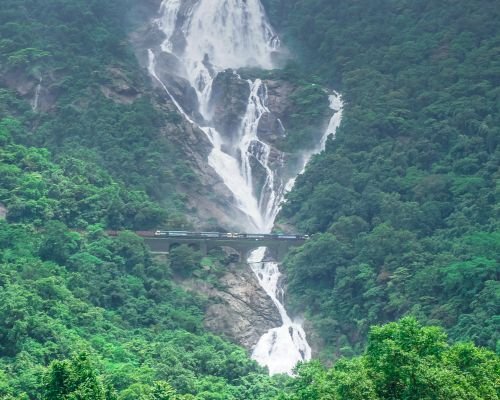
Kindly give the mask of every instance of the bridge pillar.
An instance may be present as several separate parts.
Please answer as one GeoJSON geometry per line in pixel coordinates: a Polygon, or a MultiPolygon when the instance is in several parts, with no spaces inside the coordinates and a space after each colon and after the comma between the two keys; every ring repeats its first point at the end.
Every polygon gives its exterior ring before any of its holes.
{"type": "Polygon", "coordinates": [[[207,242],[206,240],[202,240],[199,246],[200,250],[200,252],[203,256],[207,256],[208,254],[208,247],[207,242]]]}
{"type": "Polygon", "coordinates": [[[281,263],[282,263],[287,253],[289,248],[288,246],[278,245],[276,249],[276,257],[278,262],[281,263]]]}

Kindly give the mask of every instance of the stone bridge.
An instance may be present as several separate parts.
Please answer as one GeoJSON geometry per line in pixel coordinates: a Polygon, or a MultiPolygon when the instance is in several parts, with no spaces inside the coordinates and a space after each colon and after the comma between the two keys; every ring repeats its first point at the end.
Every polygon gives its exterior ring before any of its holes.
{"type": "Polygon", "coordinates": [[[235,250],[240,255],[240,260],[246,260],[250,252],[260,247],[267,247],[271,256],[278,262],[282,261],[289,249],[293,247],[302,245],[305,241],[305,239],[264,238],[260,239],[250,238],[212,238],[160,237],[144,237],[145,243],[150,249],[153,254],[168,254],[171,248],[185,244],[199,251],[206,256],[211,249],[227,247],[235,250]]]}

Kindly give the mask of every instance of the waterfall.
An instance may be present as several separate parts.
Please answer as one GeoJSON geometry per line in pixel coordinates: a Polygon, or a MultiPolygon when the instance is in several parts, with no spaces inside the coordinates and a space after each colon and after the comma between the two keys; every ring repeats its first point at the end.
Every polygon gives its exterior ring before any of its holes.
{"type": "MultiPolygon", "coordinates": [[[[238,160],[223,150],[228,147],[221,135],[210,123],[209,101],[213,82],[218,73],[228,68],[238,68],[246,66],[255,66],[266,69],[272,67],[272,53],[279,45],[279,40],[269,24],[262,6],[259,0],[200,0],[184,9],[180,0],[163,0],[160,7],[160,16],[156,21],[157,26],[165,35],[161,50],[175,56],[183,65],[186,78],[197,93],[200,113],[208,123],[204,126],[199,126],[213,145],[209,158],[209,164],[221,178],[234,195],[238,209],[248,216],[249,232],[266,232],[271,230],[281,199],[276,193],[284,193],[284,185],[269,165],[270,146],[257,138],[258,124],[261,116],[268,111],[265,102],[266,88],[260,80],[248,81],[250,92],[247,109],[239,133],[239,143],[234,150],[241,155],[238,160]],[[255,198],[257,189],[253,187],[251,160],[255,160],[266,170],[266,182],[259,199],[255,198]],[[179,49],[174,45],[175,35],[183,37],[184,48],[179,49]]],[[[181,113],[190,123],[194,124],[193,119],[182,108],[156,73],[156,60],[154,52],[149,49],[149,73],[160,83],[181,113]]]]}
{"type": "Polygon", "coordinates": [[[251,161],[252,159],[256,160],[266,173],[266,179],[259,198],[258,205],[261,216],[261,221],[260,232],[270,232],[273,226],[275,217],[279,209],[279,204],[282,199],[283,184],[271,167],[269,158],[271,150],[269,145],[259,139],[257,135],[258,127],[259,122],[263,114],[269,111],[266,105],[267,95],[267,90],[260,79],[256,79],[254,82],[249,81],[250,91],[247,110],[244,117],[240,131],[239,151],[240,157],[241,172],[245,179],[247,186],[255,193],[253,186],[253,177],[251,161]]]}
{"type": "MultiPolygon", "coordinates": [[[[306,339],[306,335],[300,320],[293,321],[288,315],[283,305],[284,301],[284,293],[280,281],[281,274],[277,263],[264,261],[266,248],[261,247],[251,253],[248,261],[259,282],[276,306],[282,319],[283,326],[271,329],[261,337],[253,351],[252,356],[257,362],[268,367],[271,374],[280,373],[291,373],[292,368],[300,361],[310,360],[311,354],[311,349],[306,339]]],[[[336,93],[329,96],[330,106],[334,113],[317,147],[303,155],[301,173],[303,172],[307,163],[313,155],[324,150],[328,137],[332,134],[334,135],[341,121],[343,104],[340,96],[336,93]]],[[[287,182],[282,193],[277,196],[281,201],[285,193],[293,188],[295,177],[287,182]]],[[[273,222],[279,210],[279,204],[271,210],[273,222]]]]}
{"type": "MultiPolygon", "coordinates": [[[[296,175],[299,175],[303,173],[312,156],[321,152],[325,149],[327,140],[330,135],[335,136],[336,131],[340,124],[342,119],[343,103],[340,94],[335,92],[329,96],[329,108],[334,112],[325,131],[316,147],[310,151],[303,152],[300,172],[296,175]]],[[[285,192],[291,191],[295,183],[296,177],[292,177],[285,185],[285,192]]]]}
{"type": "Polygon", "coordinates": [[[283,373],[291,373],[292,368],[299,362],[311,359],[311,349],[306,339],[306,335],[300,321],[293,321],[288,315],[283,305],[284,299],[284,292],[280,282],[281,273],[276,262],[263,262],[266,249],[265,247],[261,247],[251,253],[248,261],[260,284],[276,306],[282,319],[282,326],[271,329],[260,338],[252,353],[252,357],[260,364],[268,367],[270,374],[283,373]]]}
{"type": "Polygon", "coordinates": [[[31,103],[32,111],[34,112],[38,111],[39,101],[41,91],[42,87],[42,78],[40,75],[39,80],[39,81],[35,89],[34,97],[31,103]]]}
{"type": "MultiPolygon", "coordinates": [[[[240,166],[237,160],[226,153],[222,151],[223,145],[223,141],[220,135],[214,128],[207,126],[198,126],[206,135],[213,147],[208,158],[209,164],[217,173],[222,179],[224,183],[233,194],[237,203],[237,207],[248,217],[250,225],[249,231],[259,232],[263,224],[257,201],[243,176],[234,172],[239,170],[240,166]]],[[[192,118],[186,113],[178,102],[158,76],[156,72],[156,58],[152,50],[148,49],[148,70],[152,77],[161,85],[185,119],[192,124],[196,125],[192,118]]]]}
{"type": "MultiPolygon", "coordinates": [[[[249,93],[246,110],[237,131],[232,133],[232,140],[227,140],[213,126],[210,108],[210,100],[215,78],[222,71],[244,67],[273,68],[272,55],[280,47],[280,41],[268,21],[260,0],[162,0],[159,16],[155,23],[165,36],[159,49],[149,49],[149,72],[164,90],[187,121],[199,127],[206,135],[212,146],[208,162],[234,196],[236,206],[248,219],[245,224],[245,231],[263,233],[270,232],[286,191],[292,188],[295,178],[285,182],[276,169],[282,166],[284,155],[280,153],[271,163],[271,151],[277,152],[258,137],[258,126],[262,116],[268,112],[266,85],[260,79],[248,80],[249,93]],[[199,113],[205,122],[197,123],[198,119],[189,115],[157,74],[157,51],[162,51],[176,58],[182,66],[181,76],[186,79],[194,90],[198,99],[199,113]],[[263,172],[265,178],[262,187],[255,187],[255,167],[263,172]]],[[[277,262],[263,262],[266,248],[259,248],[250,255],[248,261],[260,284],[275,304],[282,318],[282,326],[272,329],[260,338],[251,357],[269,368],[270,373],[290,373],[297,362],[311,359],[311,351],[300,321],[293,321],[288,315],[283,304],[283,289],[280,282],[280,274],[277,262]]],[[[335,94],[330,96],[330,106],[335,113],[317,148],[304,154],[298,173],[303,170],[310,157],[324,148],[328,134],[334,133],[340,121],[342,105],[340,97],[335,94]]],[[[240,76],[234,75],[242,82],[240,76]]]]}

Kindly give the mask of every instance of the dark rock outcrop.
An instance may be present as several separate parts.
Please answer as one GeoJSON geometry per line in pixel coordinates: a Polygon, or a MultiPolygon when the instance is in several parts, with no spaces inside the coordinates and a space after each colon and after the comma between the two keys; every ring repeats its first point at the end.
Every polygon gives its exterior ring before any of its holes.
{"type": "Polygon", "coordinates": [[[227,70],[218,74],[213,82],[209,108],[212,118],[211,122],[226,140],[232,142],[237,139],[235,136],[241,126],[243,117],[247,109],[250,92],[250,88],[248,82],[239,78],[232,70],[227,70]]]}
{"type": "Polygon", "coordinates": [[[189,82],[180,76],[181,70],[181,66],[176,57],[166,53],[162,52],[157,55],[156,62],[156,68],[155,72],[168,89],[170,93],[176,100],[187,114],[197,121],[201,121],[202,118],[198,111],[199,107],[198,98],[195,90],[191,86],[189,82]]]}
{"type": "Polygon", "coordinates": [[[34,76],[19,69],[12,69],[0,75],[0,81],[7,87],[17,93],[31,104],[34,111],[41,112],[47,112],[51,110],[55,104],[60,93],[59,83],[62,77],[57,75],[52,71],[50,71],[34,76]]]}
{"type": "Polygon", "coordinates": [[[264,83],[267,88],[267,106],[270,112],[263,115],[259,122],[258,131],[258,138],[266,142],[275,145],[278,141],[286,136],[286,131],[282,121],[285,121],[288,113],[292,111],[293,105],[290,100],[290,96],[296,88],[291,83],[281,80],[265,80],[264,83]]]}
{"type": "Polygon", "coordinates": [[[270,329],[281,325],[282,321],[277,308],[259,284],[255,276],[248,266],[240,266],[231,264],[224,275],[219,279],[217,287],[204,282],[197,281],[188,283],[189,288],[207,296],[210,300],[205,316],[205,325],[207,329],[217,334],[224,336],[232,341],[240,344],[249,350],[253,349],[261,336],[270,329]]]}
{"type": "Polygon", "coordinates": [[[117,103],[124,104],[131,104],[142,95],[141,94],[124,72],[117,68],[108,68],[108,83],[101,85],[100,89],[104,96],[112,100],[117,103]]]}

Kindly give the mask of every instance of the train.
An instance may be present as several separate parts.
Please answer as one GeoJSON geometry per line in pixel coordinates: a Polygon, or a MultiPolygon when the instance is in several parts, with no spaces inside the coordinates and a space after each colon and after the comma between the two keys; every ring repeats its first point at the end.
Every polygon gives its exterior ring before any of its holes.
{"type": "Polygon", "coordinates": [[[269,234],[251,233],[236,233],[214,232],[201,232],[179,231],[173,231],[157,230],[153,233],[155,237],[166,237],[189,238],[204,238],[211,239],[209,238],[228,239],[249,239],[262,240],[266,239],[289,240],[305,240],[309,239],[309,235],[291,234],[279,234],[273,233],[269,234]]]}

